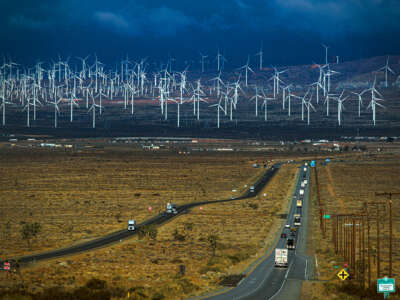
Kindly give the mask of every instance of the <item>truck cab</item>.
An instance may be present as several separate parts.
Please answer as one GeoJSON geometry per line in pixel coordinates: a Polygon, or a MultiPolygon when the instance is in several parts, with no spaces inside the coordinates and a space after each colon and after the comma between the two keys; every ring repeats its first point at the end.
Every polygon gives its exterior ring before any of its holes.
{"type": "Polygon", "coordinates": [[[166,209],[166,213],[169,214],[177,214],[177,211],[176,204],[167,203],[166,209]]]}
{"type": "Polygon", "coordinates": [[[294,214],[294,220],[293,225],[296,226],[301,226],[301,218],[300,214],[294,214]]]}
{"type": "Polygon", "coordinates": [[[136,223],[135,220],[129,220],[128,223],[128,231],[134,231],[136,227],[136,223]]]}
{"type": "Polygon", "coordinates": [[[295,240],[292,238],[288,238],[287,241],[287,249],[291,249],[289,250],[295,249],[295,240]]]}

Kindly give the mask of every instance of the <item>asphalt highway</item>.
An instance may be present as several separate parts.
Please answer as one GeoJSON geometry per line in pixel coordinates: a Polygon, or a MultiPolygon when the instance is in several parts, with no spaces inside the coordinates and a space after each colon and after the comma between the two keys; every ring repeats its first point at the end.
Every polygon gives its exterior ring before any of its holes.
{"type": "MultiPolygon", "coordinates": [[[[250,274],[239,282],[238,286],[227,291],[226,290],[209,297],[200,297],[197,299],[227,300],[240,299],[244,300],[257,299],[299,299],[301,285],[301,281],[309,278],[312,266],[308,263],[308,259],[305,254],[306,238],[306,228],[307,220],[309,188],[309,184],[305,186],[305,190],[303,200],[303,208],[296,208],[296,200],[299,199],[302,179],[307,179],[309,183],[309,166],[304,172],[304,164],[300,170],[294,194],[297,198],[292,199],[289,210],[286,222],[291,227],[295,227],[293,223],[294,218],[293,214],[301,214],[301,226],[297,227],[295,239],[296,249],[288,251],[288,268],[279,268],[274,266],[275,254],[275,250],[268,256],[266,256],[250,274]]],[[[286,238],[280,238],[274,249],[277,248],[286,248],[286,238]]],[[[284,226],[283,232],[290,238],[290,229],[284,226]]]]}
{"type": "MultiPolygon", "coordinates": [[[[136,234],[141,227],[148,225],[159,225],[164,223],[175,217],[187,212],[194,207],[203,205],[241,200],[255,196],[268,182],[275,174],[279,168],[281,164],[276,164],[265,171],[263,175],[254,184],[254,192],[248,191],[243,195],[234,199],[216,200],[191,203],[182,205],[177,207],[178,214],[170,214],[162,213],[151,218],[137,225],[135,231],[122,230],[114,232],[96,239],[71,246],[46,252],[34,254],[16,258],[8,259],[18,261],[22,265],[43,260],[74,254],[98,248],[129,238],[136,234]]],[[[0,265],[3,265],[3,261],[0,261],[0,265]]]]}

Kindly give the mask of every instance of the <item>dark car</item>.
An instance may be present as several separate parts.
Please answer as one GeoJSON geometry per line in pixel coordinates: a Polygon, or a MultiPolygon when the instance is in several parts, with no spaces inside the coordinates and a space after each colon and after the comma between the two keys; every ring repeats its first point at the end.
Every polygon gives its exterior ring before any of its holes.
{"type": "Polygon", "coordinates": [[[281,233],[281,238],[286,238],[287,237],[286,233],[281,233]]]}

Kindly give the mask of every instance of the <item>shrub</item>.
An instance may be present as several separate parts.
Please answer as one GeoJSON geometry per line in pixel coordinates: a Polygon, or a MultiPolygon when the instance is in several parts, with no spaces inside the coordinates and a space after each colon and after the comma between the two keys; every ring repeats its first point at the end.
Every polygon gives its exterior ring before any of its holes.
{"type": "Polygon", "coordinates": [[[178,229],[176,228],[173,233],[174,240],[179,241],[185,241],[186,237],[185,235],[179,233],[178,229]]]}

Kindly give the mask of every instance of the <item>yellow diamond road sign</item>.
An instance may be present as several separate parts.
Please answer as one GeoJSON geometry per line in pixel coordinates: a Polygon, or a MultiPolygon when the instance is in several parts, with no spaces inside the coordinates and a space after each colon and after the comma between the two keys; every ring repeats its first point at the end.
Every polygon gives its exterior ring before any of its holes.
{"type": "Polygon", "coordinates": [[[344,281],[345,280],[349,277],[349,273],[344,269],[342,269],[337,275],[340,279],[344,281]]]}

